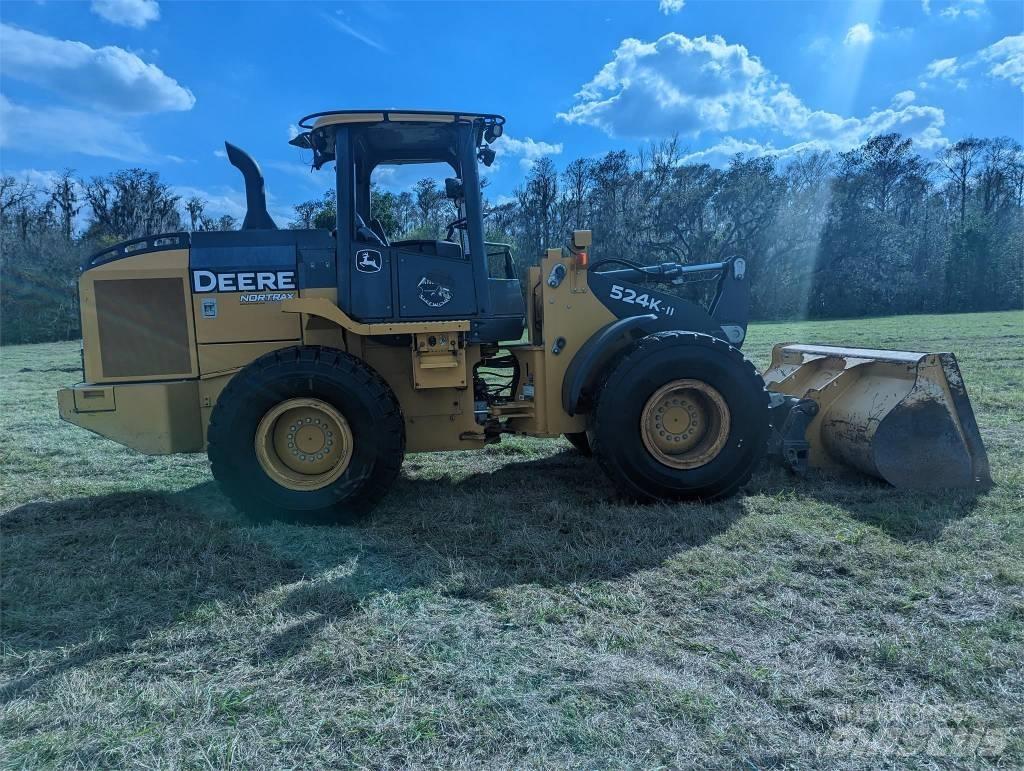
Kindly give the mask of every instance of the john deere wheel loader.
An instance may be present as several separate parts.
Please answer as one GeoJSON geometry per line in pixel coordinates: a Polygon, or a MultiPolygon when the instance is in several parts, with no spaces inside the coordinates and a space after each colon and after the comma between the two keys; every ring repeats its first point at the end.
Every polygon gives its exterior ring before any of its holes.
{"type": "Polygon", "coordinates": [[[145,453],[208,452],[213,474],[236,505],[253,517],[337,522],[369,510],[392,487],[407,452],[478,449],[509,434],[567,438],[582,451],[592,454],[617,487],[633,500],[718,499],[736,493],[769,451],[792,467],[849,465],[902,486],[985,485],[989,480],[986,457],[955,359],[949,354],[915,354],[789,345],[776,347],[771,369],[760,375],[740,351],[746,333],[749,292],[743,258],[708,264],[645,266],[618,259],[590,260],[591,232],[575,231],[567,248],[549,248],[527,272],[524,291],[509,246],[485,242],[479,164],[489,165],[506,120],[497,114],[385,111],[331,111],[307,116],[293,144],[311,151],[316,170],[333,161],[337,194],[336,230],[278,230],[267,212],[261,173],[251,157],[228,143],[228,158],[245,176],[248,210],[241,231],[161,234],[116,245],[89,258],[80,278],[84,382],[58,392],[61,417],[145,453]],[[371,174],[379,164],[448,163],[454,172],[444,186],[458,213],[443,239],[395,240],[371,214],[371,174]],[[707,308],[681,298],[674,289],[689,280],[709,277],[717,283],[707,308]]]}

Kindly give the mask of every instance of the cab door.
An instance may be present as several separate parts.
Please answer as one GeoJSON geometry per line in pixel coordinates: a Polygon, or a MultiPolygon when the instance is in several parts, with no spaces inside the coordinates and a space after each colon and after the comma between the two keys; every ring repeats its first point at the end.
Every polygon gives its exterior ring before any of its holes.
{"type": "Polygon", "coordinates": [[[393,268],[392,249],[384,246],[359,242],[351,242],[347,251],[349,283],[349,310],[353,318],[362,321],[391,319],[395,316],[393,298],[393,268]]]}
{"type": "MultiPolygon", "coordinates": [[[[393,256],[397,263],[397,289],[399,300],[399,316],[404,319],[465,319],[476,316],[478,312],[472,262],[462,256],[451,256],[406,248],[399,245],[393,248],[393,256]]],[[[441,245],[449,242],[437,242],[437,249],[446,249],[441,245]]],[[[457,250],[461,253],[456,244],[451,244],[453,253],[457,250]]]]}

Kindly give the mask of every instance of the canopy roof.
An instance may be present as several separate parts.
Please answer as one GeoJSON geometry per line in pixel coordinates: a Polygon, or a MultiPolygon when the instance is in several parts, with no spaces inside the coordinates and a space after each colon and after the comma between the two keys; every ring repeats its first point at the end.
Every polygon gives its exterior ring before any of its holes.
{"type": "Polygon", "coordinates": [[[319,168],[325,163],[334,159],[333,127],[345,125],[358,132],[358,147],[371,168],[380,163],[417,163],[443,161],[455,165],[455,135],[456,124],[471,122],[475,124],[476,140],[480,144],[486,131],[488,142],[502,133],[500,128],[505,122],[505,117],[496,114],[415,110],[338,110],[311,114],[302,118],[298,125],[305,130],[288,143],[303,148],[314,149],[313,167],[319,168]]]}
{"type": "Polygon", "coordinates": [[[299,122],[299,127],[309,130],[329,125],[344,124],[367,124],[385,122],[449,123],[461,120],[482,120],[484,123],[502,125],[506,122],[504,116],[493,114],[452,111],[430,110],[333,110],[306,115],[299,122]]]}

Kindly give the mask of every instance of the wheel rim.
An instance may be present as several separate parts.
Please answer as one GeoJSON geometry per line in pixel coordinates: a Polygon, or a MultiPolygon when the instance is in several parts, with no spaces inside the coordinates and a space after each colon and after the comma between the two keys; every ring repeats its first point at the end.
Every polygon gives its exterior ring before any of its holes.
{"type": "Polygon", "coordinates": [[[322,488],[337,480],[346,470],[352,457],[353,445],[352,432],[345,418],[335,407],[321,400],[308,398],[295,398],[284,401],[267,412],[258,425],[255,437],[255,451],[261,467],[274,482],[289,489],[309,491],[322,488]]]}
{"type": "Polygon", "coordinates": [[[670,382],[656,391],[648,400],[643,410],[640,425],[644,445],[654,458],[664,465],[677,469],[692,469],[706,464],[715,458],[727,443],[730,427],[730,411],[724,399],[716,389],[703,381],[692,379],[681,379],[670,382]]]}

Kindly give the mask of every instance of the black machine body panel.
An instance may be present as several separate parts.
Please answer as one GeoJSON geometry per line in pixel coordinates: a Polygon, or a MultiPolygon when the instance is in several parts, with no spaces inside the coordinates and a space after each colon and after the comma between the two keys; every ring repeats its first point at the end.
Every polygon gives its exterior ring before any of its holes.
{"type": "Polygon", "coordinates": [[[598,300],[620,319],[640,315],[651,315],[655,319],[650,323],[651,331],[685,330],[700,332],[718,337],[737,347],[741,347],[746,335],[749,313],[749,283],[745,274],[745,262],[739,258],[731,258],[720,263],[686,266],[670,264],[632,269],[600,271],[596,267],[589,272],[588,283],[598,300]],[[707,308],[685,298],[657,289],[657,283],[652,278],[662,279],[669,277],[683,284],[685,275],[705,274],[717,279],[715,294],[707,308]]]}
{"type": "Polygon", "coordinates": [[[192,233],[189,263],[193,293],[222,292],[272,292],[281,293],[303,289],[333,287],[335,280],[335,240],[327,230],[247,230],[243,231],[199,231],[192,233]]]}

